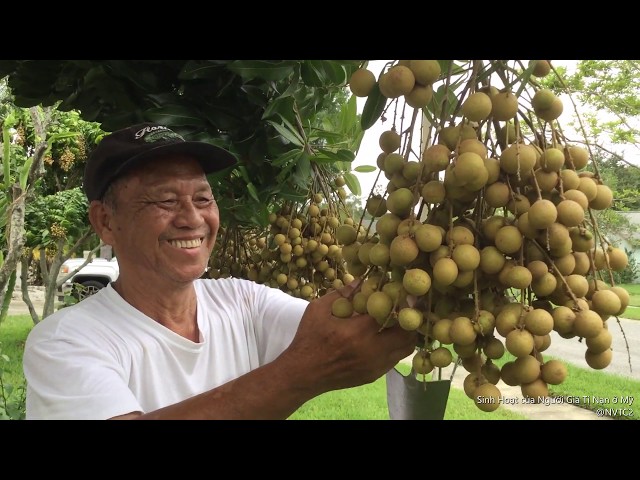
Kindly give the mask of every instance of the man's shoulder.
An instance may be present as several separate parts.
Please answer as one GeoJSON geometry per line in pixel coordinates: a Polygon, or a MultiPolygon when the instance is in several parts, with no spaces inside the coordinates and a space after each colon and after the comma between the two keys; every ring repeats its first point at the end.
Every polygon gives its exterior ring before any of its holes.
{"type": "Polygon", "coordinates": [[[91,319],[98,320],[104,317],[105,309],[107,309],[109,302],[105,303],[105,298],[107,294],[106,288],[74,305],[63,308],[57,311],[43,319],[30,331],[29,336],[30,341],[37,339],[44,339],[57,335],[62,331],[80,334],[84,330],[90,328],[95,328],[95,322],[91,319]]]}

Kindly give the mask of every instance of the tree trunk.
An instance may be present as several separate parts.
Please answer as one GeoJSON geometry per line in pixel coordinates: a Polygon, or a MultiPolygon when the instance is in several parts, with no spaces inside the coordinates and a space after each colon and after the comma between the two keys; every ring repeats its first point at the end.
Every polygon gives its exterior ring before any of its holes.
{"type": "Polygon", "coordinates": [[[0,292],[5,293],[8,281],[12,273],[16,268],[24,245],[24,235],[25,231],[24,227],[25,209],[25,194],[21,189],[19,184],[13,185],[12,194],[13,199],[12,203],[9,207],[8,238],[8,252],[4,262],[0,268],[0,292]]]}

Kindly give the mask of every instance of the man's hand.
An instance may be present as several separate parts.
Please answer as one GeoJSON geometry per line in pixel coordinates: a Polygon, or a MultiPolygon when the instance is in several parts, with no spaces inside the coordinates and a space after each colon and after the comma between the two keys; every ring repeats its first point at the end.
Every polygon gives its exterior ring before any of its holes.
{"type": "Polygon", "coordinates": [[[307,378],[312,381],[319,394],[333,390],[352,387],[372,382],[386,373],[400,361],[414,351],[417,343],[417,333],[404,330],[398,326],[382,329],[372,316],[355,313],[351,318],[338,318],[331,314],[332,302],[341,296],[349,298],[356,287],[358,282],[354,282],[311,302],[305,311],[295,337],[283,355],[294,359],[306,370],[307,378]]]}

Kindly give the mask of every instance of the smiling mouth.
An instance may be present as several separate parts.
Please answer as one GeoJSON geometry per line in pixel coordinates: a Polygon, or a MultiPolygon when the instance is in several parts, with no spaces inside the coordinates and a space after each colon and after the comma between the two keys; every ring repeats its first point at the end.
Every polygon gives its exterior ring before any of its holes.
{"type": "Polygon", "coordinates": [[[201,246],[203,242],[203,238],[197,238],[199,239],[185,240],[170,240],[169,243],[172,246],[176,248],[186,249],[197,248],[201,246]]]}

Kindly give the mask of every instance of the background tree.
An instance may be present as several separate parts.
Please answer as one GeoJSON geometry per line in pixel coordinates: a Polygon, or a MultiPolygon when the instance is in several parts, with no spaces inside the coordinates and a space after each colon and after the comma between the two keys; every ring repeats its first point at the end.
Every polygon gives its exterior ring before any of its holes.
{"type": "Polygon", "coordinates": [[[87,205],[80,187],[87,149],[93,148],[103,134],[96,124],[82,120],[77,112],[61,112],[52,107],[38,107],[22,108],[15,105],[10,90],[5,87],[2,102],[3,156],[5,178],[5,190],[0,192],[0,204],[5,214],[0,217],[0,240],[3,246],[2,254],[9,260],[3,266],[9,277],[8,288],[1,288],[4,293],[4,313],[8,307],[16,280],[16,267],[19,262],[22,268],[21,284],[22,298],[29,307],[34,323],[53,312],[57,278],[61,264],[91,243],[97,244],[97,238],[92,235],[86,212],[87,205]],[[45,305],[42,312],[36,312],[29,297],[28,279],[32,270],[37,282],[45,285],[45,305]],[[18,202],[9,203],[6,187],[10,183],[13,196],[19,190],[18,202]]]}
{"type": "Polygon", "coordinates": [[[104,130],[110,131],[143,121],[155,121],[171,127],[188,139],[201,140],[224,146],[239,157],[239,165],[230,171],[220,173],[212,178],[224,220],[227,224],[266,223],[270,207],[292,197],[304,196],[311,181],[312,164],[332,164],[336,170],[347,170],[361,139],[354,101],[353,108],[339,110],[344,100],[344,87],[350,75],[358,67],[359,61],[295,60],[277,61],[212,60],[132,61],[111,60],[93,61],[17,61],[0,61],[0,75],[9,75],[9,84],[16,96],[16,104],[24,107],[38,104],[49,105],[61,100],[60,110],[78,110],[85,120],[99,122],[104,130]]]}
{"type": "Polygon", "coordinates": [[[582,125],[577,122],[568,123],[582,136],[582,127],[584,127],[584,136],[597,149],[614,156],[620,161],[634,168],[640,168],[635,163],[631,162],[618,152],[613,152],[608,145],[626,145],[634,155],[640,154],[640,63],[636,60],[582,60],[577,63],[576,71],[569,76],[565,67],[558,67],[559,76],[549,75],[540,81],[542,85],[559,93],[566,93],[574,97],[575,102],[586,107],[581,109],[582,125]]]}

